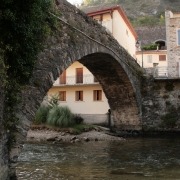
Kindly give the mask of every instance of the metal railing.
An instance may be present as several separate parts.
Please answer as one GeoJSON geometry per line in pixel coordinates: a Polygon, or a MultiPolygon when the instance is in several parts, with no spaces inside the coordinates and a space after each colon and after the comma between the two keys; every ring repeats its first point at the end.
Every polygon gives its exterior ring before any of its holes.
{"type": "Polygon", "coordinates": [[[154,68],[154,70],[153,74],[154,78],[168,78],[169,77],[168,68],[167,66],[162,67],[158,67],[158,66],[154,68]]]}
{"type": "Polygon", "coordinates": [[[59,78],[59,82],[58,80],[54,85],[54,86],[58,86],[71,85],[76,85],[80,84],[78,85],[89,84],[97,84],[99,83],[93,75],[89,74],[88,75],[78,76],[79,77],[75,76],[66,76],[66,78],[61,80],[61,78],[59,78]]]}

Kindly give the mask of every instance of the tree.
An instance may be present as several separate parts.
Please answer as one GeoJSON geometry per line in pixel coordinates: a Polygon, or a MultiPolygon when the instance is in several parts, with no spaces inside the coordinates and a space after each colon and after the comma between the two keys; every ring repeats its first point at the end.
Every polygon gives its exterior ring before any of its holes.
{"type": "Polygon", "coordinates": [[[38,52],[42,49],[43,41],[45,37],[49,30],[49,16],[48,12],[51,8],[51,0],[1,0],[0,11],[0,47],[4,52],[4,57],[5,63],[8,68],[8,76],[15,78],[19,83],[23,83],[27,82],[31,75],[35,62],[38,52]]]}

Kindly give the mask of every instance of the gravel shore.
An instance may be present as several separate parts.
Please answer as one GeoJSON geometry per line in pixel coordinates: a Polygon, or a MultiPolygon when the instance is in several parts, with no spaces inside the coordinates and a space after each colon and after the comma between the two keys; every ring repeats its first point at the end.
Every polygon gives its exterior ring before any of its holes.
{"type": "Polygon", "coordinates": [[[67,132],[59,132],[52,130],[48,130],[44,129],[42,130],[32,129],[34,130],[29,130],[27,136],[27,141],[48,141],[54,141],[71,142],[75,143],[73,142],[98,141],[121,141],[126,140],[123,138],[114,136],[107,134],[109,133],[105,130],[98,131],[94,130],[93,130],[76,135],[71,134],[67,132]]]}

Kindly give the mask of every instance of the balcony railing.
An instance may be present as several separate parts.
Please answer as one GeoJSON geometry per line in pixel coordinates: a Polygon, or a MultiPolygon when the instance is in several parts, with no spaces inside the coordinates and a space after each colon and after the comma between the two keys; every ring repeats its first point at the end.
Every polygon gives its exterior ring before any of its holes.
{"type": "Polygon", "coordinates": [[[166,79],[164,78],[169,79],[180,79],[180,73],[179,71],[175,71],[175,72],[170,68],[166,66],[167,67],[158,67],[158,66],[154,68],[153,71],[153,77],[155,78],[162,79],[166,79]]]}
{"type": "Polygon", "coordinates": [[[154,70],[153,74],[154,78],[169,78],[168,67],[158,67],[158,66],[154,68],[154,70]]]}
{"type": "Polygon", "coordinates": [[[61,80],[61,79],[60,77],[58,81],[55,81],[57,82],[53,85],[55,86],[59,86],[70,85],[77,85],[92,84],[98,84],[98,82],[94,76],[90,74],[86,75],[76,77],[78,76],[66,76],[66,79],[61,80]]]}

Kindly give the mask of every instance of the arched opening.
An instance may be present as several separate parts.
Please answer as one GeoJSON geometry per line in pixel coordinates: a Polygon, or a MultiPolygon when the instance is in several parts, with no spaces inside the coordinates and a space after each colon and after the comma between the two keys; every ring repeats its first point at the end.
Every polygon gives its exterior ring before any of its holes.
{"type": "Polygon", "coordinates": [[[132,84],[126,72],[116,60],[110,55],[103,53],[92,53],[94,54],[87,55],[76,61],[68,68],[61,75],[54,85],[49,91],[49,94],[59,94],[61,96],[60,103],[62,105],[68,106],[72,109],[73,113],[81,114],[84,118],[94,123],[105,123],[105,119],[107,122],[107,117],[108,109],[110,108],[113,116],[112,120],[116,128],[125,129],[140,129],[140,122],[139,118],[140,110],[136,98],[135,89],[132,84]],[[87,68],[90,72],[82,72],[87,70],[83,70],[83,66],[87,68]]]}
{"type": "Polygon", "coordinates": [[[155,43],[156,44],[158,45],[159,50],[166,50],[167,49],[166,46],[166,42],[167,41],[163,40],[159,39],[161,40],[156,40],[155,43]]]}

